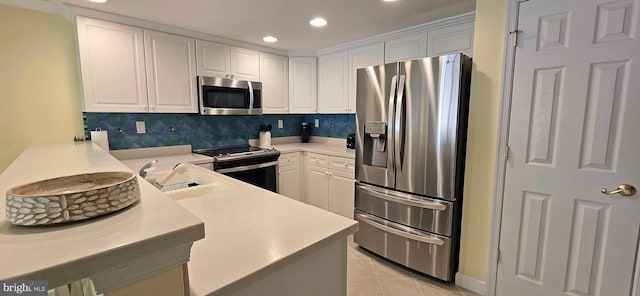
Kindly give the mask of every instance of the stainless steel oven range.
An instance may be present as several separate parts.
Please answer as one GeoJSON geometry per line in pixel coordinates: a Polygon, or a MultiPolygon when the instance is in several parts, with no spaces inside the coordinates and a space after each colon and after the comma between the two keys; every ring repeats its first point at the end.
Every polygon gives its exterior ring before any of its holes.
{"type": "Polygon", "coordinates": [[[260,148],[247,145],[194,150],[193,152],[214,158],[214,171],[227,175],[234,178],[277,193],[277,165],[280,152],[272,148],[260,148]]]}

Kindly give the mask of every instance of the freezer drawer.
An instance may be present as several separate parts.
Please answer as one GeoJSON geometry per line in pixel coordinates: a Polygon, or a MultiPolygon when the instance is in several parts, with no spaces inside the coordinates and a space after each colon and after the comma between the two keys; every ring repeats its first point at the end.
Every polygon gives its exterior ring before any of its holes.
{"type": "Polygon", "coordinates": [[[412,227],[446,236],[451,236],[452,232],[453,207],[455,203],[432,199],[390,190],[360,183],[357,183],[355,193],[355,207],[359,210],[389,220],[412,227]]]}
{"type": "Polygon", "coordinates": [[[400,264],[434,277],[447,281],[452,280],[451,275],[451,243],[449,238],[414,229],[400,224],[395,223],[355,210],[354,217],[359,222],[359,230],[354,235],[354,242],[363,247],[377,254],[400,264]]]}

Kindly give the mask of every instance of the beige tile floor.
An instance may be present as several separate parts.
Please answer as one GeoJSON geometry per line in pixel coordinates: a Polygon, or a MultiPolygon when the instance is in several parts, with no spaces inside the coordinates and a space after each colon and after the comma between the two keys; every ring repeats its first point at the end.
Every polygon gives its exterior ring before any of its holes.
{"type": "Polygon", "coordinates": [[[348,240],[347,257],[347,296],[477,296],[477,294],[451,284],[446,284],[427,277],[386,260],[362,248],[355,244],[350,236],[348,240]]]}

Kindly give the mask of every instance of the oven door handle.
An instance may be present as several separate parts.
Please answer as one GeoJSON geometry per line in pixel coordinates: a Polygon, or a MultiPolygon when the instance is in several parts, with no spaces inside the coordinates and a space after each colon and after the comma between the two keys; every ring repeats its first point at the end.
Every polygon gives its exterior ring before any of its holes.
{"type": "Polygon", "coordinates": [[[235,167],[215,170],[217,171],[215,172],[222,173],[229,173],[233,172],[246,171],[273,166],[277,165],[279,161],[274,161],[272,162],[264,163],[251,165],[235,167]]]}
{"type": "Polygon", "coordinates": [[[359,219],[361,221],[373,227],[386,232],[409,239],[426,243],[440,246],[444,245],[444,241],[438,238],[428,237],[420,235],[409,233],[405,231],[401,230],[379,223],[375,217],[366,214],[356,213],[356,215],[359,219]]]}

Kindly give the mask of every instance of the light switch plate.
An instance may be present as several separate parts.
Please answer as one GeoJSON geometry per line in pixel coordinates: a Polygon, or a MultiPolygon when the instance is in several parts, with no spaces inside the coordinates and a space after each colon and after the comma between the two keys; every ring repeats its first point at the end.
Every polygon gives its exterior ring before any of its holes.
{"type": "Polygon", "coordinates": [[[283,128],[283,120],[278,120],[278,128],[281,129],[283,128]]]}
{"type": "Polygon", "coordinates": [[[145,122],[143,121],[136,121],[136,130],[138,134],[141,134],[146,133],[146,129],[145,122]]]}
{"type": "Polygon", "coordinates": [[[319,119],[315,119],[315,124],[314,122],[315,128],[319,128],[319,119]]]}

